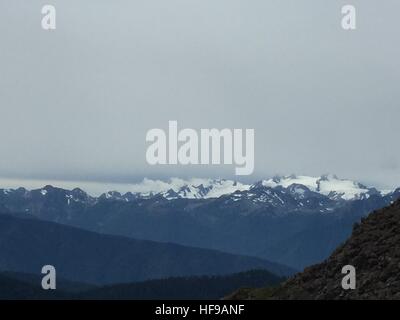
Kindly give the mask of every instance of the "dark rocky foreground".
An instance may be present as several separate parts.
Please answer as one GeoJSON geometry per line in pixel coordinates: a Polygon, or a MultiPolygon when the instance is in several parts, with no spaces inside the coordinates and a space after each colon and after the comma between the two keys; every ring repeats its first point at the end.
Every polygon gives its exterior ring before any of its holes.
{"type": "Polygon", "coordinates": [[[249,289],[241,289],[231,295],[228,299],[400,299],[400,200],[390,206],[372,213],[359,224],[355,225],[351,236],[343,245],[336,249],[330,257],[322,263],[307,268],[301,273],[294,276],[277,288],[249,289]],[[356,290],[343,290],[341,283],[344,276],[341,272],[344,265],[353,265],[356,269],[356,290]]]}

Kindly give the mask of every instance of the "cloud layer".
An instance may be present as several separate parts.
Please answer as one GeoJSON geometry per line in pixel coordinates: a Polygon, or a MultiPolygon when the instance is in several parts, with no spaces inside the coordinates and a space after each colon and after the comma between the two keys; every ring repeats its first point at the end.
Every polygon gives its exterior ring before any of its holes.
{"type": "Polygon", "coordinates": [[[372,0],[352,1],[357,9],[357,31],[347,32],[340,27],[342,1],[321,2],[317,0],[297,1],[228,0],[212,1],[161,0],[139,1],[53,1],[57,11],[57,31],[45,32],[40,27],[42,1],[13,0],[0,2],[0,34],[2,43],[0,53],[0,134],[1,140],[0,177],[16,178],[129,182],[148,176],[156,177],[169,176],[232,176],[234,168],[222,166],[152,167],[145,162],[145,134],[151,128],[167,128],[168,120],[176,120],[184,128],[254,128],[256,132],[255,176],[262,177],[276,173],[317,175],[330,172],[340,176],[389,187],[395,186],[400,180],[400,149],[395,145],[400,133],[398,122],[400,111],[399,104],[400,46],[398,39],[400,3],[394,0],[381,3],[372,0]]]}

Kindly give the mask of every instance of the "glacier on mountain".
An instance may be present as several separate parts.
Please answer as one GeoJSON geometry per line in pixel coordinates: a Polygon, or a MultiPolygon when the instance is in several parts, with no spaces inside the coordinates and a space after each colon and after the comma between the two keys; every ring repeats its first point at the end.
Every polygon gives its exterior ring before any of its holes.
{"type": "Polygon", "coordinates": [[[300,186],[304,186],[311,191],[316,192],[334,199],[352,200],[370,196],[371,194],[384,193],[373,187],[368,187],[353,181],[344,179],[340,179],[335,175],[325,175],[318,177],[299,175],[291,175],[287,176],[278,176],[252,184],[246,184],[231,180],[221,179],[208,179],[194,178],[187,180],[176,178],[172,178],[167,181],[157,180],[153,180],[145,178],[142,182],[131,186],[132,192],[147,196],[156,194],[160,194],[169,199],[185,198],[190,199],[213,198],[217,198],[223,195],[231,194],[237,191],[248,191],[258,185],[265,187],[275,188],[279,186],[287,188],[293,185],[298,186],[293,190],[301,195],[306,191],[300,186]]]}

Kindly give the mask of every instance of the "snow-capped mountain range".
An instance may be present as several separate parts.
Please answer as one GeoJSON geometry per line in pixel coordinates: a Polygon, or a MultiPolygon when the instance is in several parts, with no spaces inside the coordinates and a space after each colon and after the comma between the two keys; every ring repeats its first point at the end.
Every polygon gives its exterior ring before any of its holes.
{"type": "MultiPolygon", "coordinates": [[[[340,179],[334,175],[325,175],[318,177],[289,175],[291,176],[276,176],[272,178],[258,181],[252,184],[247,184],[236,181],[223,179],[212,179],[194,178],[186,180],[178,178],[171,178],[166,181],[144,178],[142,182],[131,185],[127,188],[131,191],[123,194],[117,191],[110,191],[100,195],[99,199],[111,199],[129,201],[140,198],[147,199],[156,196],[160,196],[168,200],[183,199],[213,199],[228,195],[234,195],[236,200],[240,199],[241,193],[251,194],[251,190],[268,189],[275,189],[279,187],[286,189],[290,189],[291,194],[296,193],[303,194],[309,191],[321,194],[333,200],[357,200],[367,198],[373,195],[379,195],[383,196],[391,192],[376,189],[351,180],[340,179]]],[[[83,191],[77,188],[67,194],[69,201],[87,199],[95,200],[97,197],[91,197],[83,191]]],[[[35,190],[44,197],[47,193],[47,187],[35,190]]],[[[5,194],[11,193],[14,189],[0,189],[5,194]]]]}
{"type": "MultiPolygon", "coordinates": [[[[277,176],[266,180],[262,180],[252,184],[244,184],[236,181],[221,179],[200,179],[196,178],[188,180],[176,178],[172,178],[168,181],[152,180],[146,178],[139,184],[132,185],[132,193],[139,197],[150,197],[158,194],[169,200],[182,198],[189,199],[198,199],[217,198],[224,195],[232,194],[238,191],[247,191],[260,186],[272,188],[280,187],[287,188],[294,185],[303,186],[311,191],[319,193],[335,200],[353,200],[368,197],[372,194],[385,194],[385,191],[380,191],[373,187],[368,187],[355,181],[340,179],[334,175],[324,175],[320,177],[302,176],[291,175],[289,176],[277,176]]],[[[109,192],[105,196],[113,198],[113,192],[109,192]]],[[[303,188],[298,188],[298,192],[304,192],[303,188]]]]}
{"type": "Polygon", "coordinates": [[[124,193],[113,191],[93,196],[78,188],[70,190],[48,185],[42,188],[30,190],[21,187],[16,189],[0,189],[0,213],[36,218],[103,233],[163,242],[171,242],[190,246],[215,249],[223,251],[256,256],[300,268],[325,259],[330,252],[349,235],[355,222],[375,210],[389,205],[400,198],[400,188],[389,192],[381,191],[350,180],[344,180],[332,175],[316,177],[290,175],[261,180],[251,184],[219,179],[171,179],[167,181],[144,179],[141,183],[125,186],[124,193]]]}

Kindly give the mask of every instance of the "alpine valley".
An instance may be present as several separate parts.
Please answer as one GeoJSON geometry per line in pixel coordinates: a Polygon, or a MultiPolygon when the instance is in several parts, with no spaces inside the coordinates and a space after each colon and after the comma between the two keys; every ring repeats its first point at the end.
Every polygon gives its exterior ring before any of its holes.
{"type": "MultiPolygon", "coordinates": [[[[176,245],[186,246],[177,248],[183,258],[192,254],[184,248],[193,247],[207,249],[213,255],[222,259],[217,253],[221,251],[232,255],[228,257],[233,261],[241,261],[240,267],[231,269],[231,273],[246,270],[270,265],[266,261],[274,261],[275,271],[283,264],[281,275],[289,275],[294,268],[298,270],[326,259],[336,247],[346,240],[351,233],[353,225],[374,210],[387,206],[400,197],[400,189],[384,191],[348,180],[342,180],[333,175],[315,177],[293,176],[276,177],[248,184],[227,180],[203,179],[157,181],[145,179],[142,183],[133,185],[128,193],[122,194],[116,191],[111,191],[98,196],[92,196],[80,189],[66,190],[48,185],[38,190],[14,189],[0,189],[0,212],[13,216],[18,220],[37,220],[34,224],[38,230],[42,230],[40,223],[46,221],[54,232],[77,235],[82,239],[98,239],[102,244],[107,242],[101,236],[106,234],[115,243],[120,243],[127,247],[137,247],[136,239],[167,243],[172,253],[176,245]],[[67,225],[70,229],[61,229],[53,223],[67,225]],[[243,256],[255,257],[245,261],[243,256]]],[[[124,278],[110,277],[110,281],[134,281],[134,277],[126,274],[124,278]]],[[[181,276],[175,266],[175,272],[163,276],[181,276]]],[[[160,248],[157,244],[145,243],[149,247],[160,248]]],[[[6,218],[9,225],[17,223],[6,218]]],[[[204,255],[209,257],[208,251],[200,251],[204,255]]],[[[196,275],[202,274],[202,270],[196,269],[196,275]]],[[[24,229],[29,230],[28,224],[24,223],[24,229]]],[[[30,270],[5,270],[27,272],[30,270]]],[[[189,275],[186,269],[181,275],[189,275]]],[[[76,277],[70,280],[85,280],[76,277]]],[[[147,275],[140,279],[150,279],[147,275]]],[[[214,271],[221,273],[217,267],[214,271]]]]}

